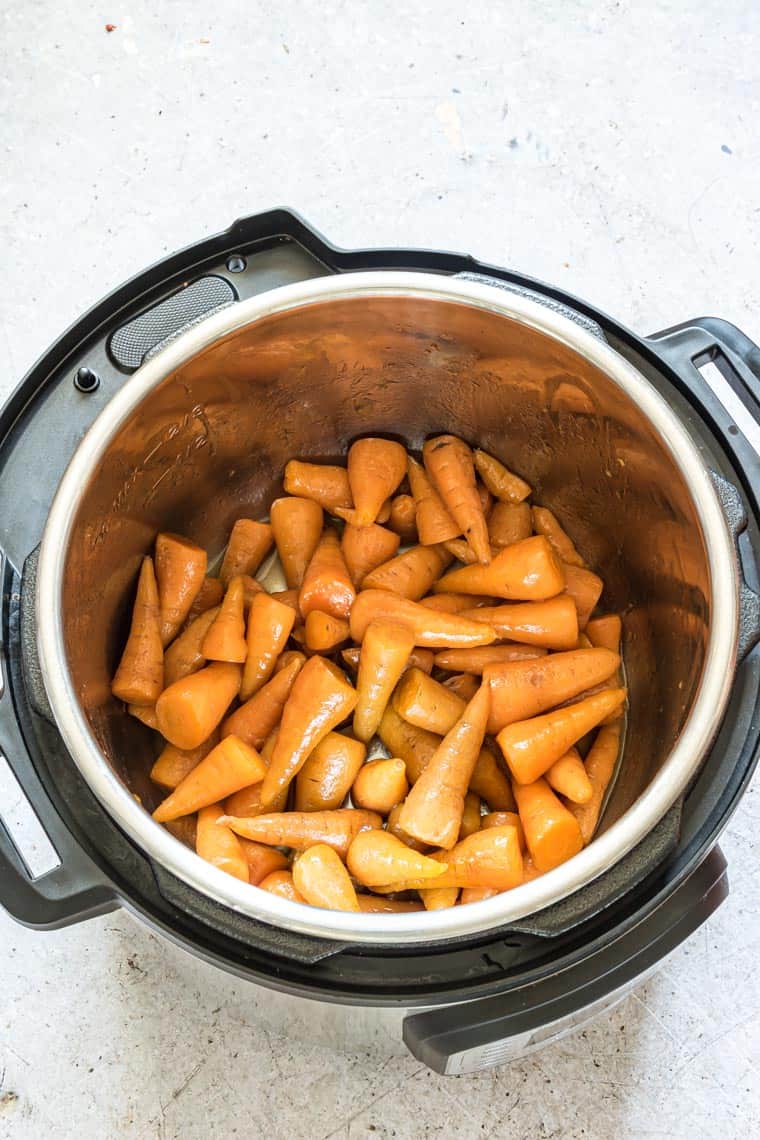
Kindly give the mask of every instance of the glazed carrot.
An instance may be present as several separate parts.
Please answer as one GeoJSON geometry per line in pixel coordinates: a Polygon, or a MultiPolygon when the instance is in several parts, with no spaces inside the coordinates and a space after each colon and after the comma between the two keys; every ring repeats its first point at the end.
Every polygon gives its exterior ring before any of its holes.
{"type": "Polygon", "coordinates": [[[566,594],[572,598],[577,608],[579,629],[583,631],[601,595],[604,585],[602,580],[599,576],[584,568],[563,563],[566,584],[565,589],[566,594]]]}
{"type": "MultiPolygon", "coordinates": [[[[454,559],[466,565],[474,565],[478,563],[478,559],[465,539],[461,538],[455,538],[444,542],[441,545],[454,559]]],[[[491,554],[492,556],[497,552],[491,548],[491,554]]]]}
{"type": "MultiPolygon", "coordinates": [[[[480,830],[455,845],[451,850],[433,853],[431,859],[445,861],[446,869],[435,881],[436,889],[447,887],[469,888],[474,887],[489,887],[500,891],[512,889],[523,881],[523,860],[515,826],[508,825],[480,830]]],[[[387,884],[397,891],[408,889],[424,889],[429,886],[429,881],[419,879],[387,884]]]]}
{"type": "MultiPolygon", "coordinates": [[[[238,816],[250,816],[262,814],[264,810],[261,803],[261,780],[239,790],[226,798],[224,804],[226,814],[238,816]]],[[[268,767],[279,729],[275,728],[267,739],[260,752],[260,756],[266,767],[268,767]]],[[[286,810],[289,788],[285,790],[267,810],[279,812],[286,810]]]]}
{"type": "Polygon", "coordinates": [[[534,506],[531,511],[533,529],[536,534],[544,535],[550,543],[556,554],[564,563],[581,567],[587,565],[577,550],[572,540],[563,528],[553,513],[546,508],[534,506]]]}
{"type": "Polygon", "coordinates": [[[590,620],[586,627],[586,635],[593,646],[603,648],[619,654],[622,631],[622,622],[620,616],[616,614],[609,614],[590,620]]]}
{"type": "Polygon", "coordinates": [[[224,586],[218,578],[212,577],[205,577],[191,605],[186,618],[184,629],[189,628],[190,623],[201,614],[220,605],[224,594],[224,586]]]}
{"type": "Polygon", "coordinates": [[[312,751],[296,777],[294,807],[296,811],[309,812],[337,809],[342,805],[366,757],[366,747],[362,742],[336,732],[330,732],[312,751]]]}
{"type": "Polygon", "coordinates": [[[514,661],[487,667],[483,675],[491,690],[491,710],[488,726],[488,733],[496,734],[508,724],[529,719],[575,697],[612,676],[620,664],[620,658],[609,650],[592,648],[555,653],[533,660],[514,661]]]}
{"type": "Polygon", "coordinates": [[[241,577],[232,577],[229,582],[221,607],[205,636],[200,650],[207,660],[223,661],[241,664],[246,661],[247,649],[245,634],[244,603],[244,589],[241,577]]]}
{"type": "Polygon", "coordinates": [[[218,821],[224,813],[220,804],[211,804],[199,810],[195,844],[196,853],[203,859],[245,883],[249,882],[248,864],[237,835],[218,821]]]}
{"type": "Polygon", "coordinates": [[[405,721],[396,711],[392,702],[387,706],[378,729],[378,734],[382,742],[391,754],[404,760],[407,768],[407,775],[410,783],[414,783],[421,773],[441,742],[441,737],[412,725],[405,721]]]}
{"type": "Polygon", "coordinates": [[[381,827],[381,817],[375,813],[356,809],[340,809],[334,811],[273,813],[250,818],[224,817],[226,823],[239,835],[269,845],[304,850],[317,844],[325,844],[333,848],[341,857],[345,857],[354,838],[362,831],[381,827]]]}
{"type": "Polygon", "coordinates": [[[450,435],[442,435],[426,441],[423,447],[423,460],[427,473],[479,562],[486,566],[492,561],[486,521],[481,501],[477,490],[472,450],[460,438],[450,435]]]}
{"type": "Polygon", "coordinates": [[[356,912],[360,910],[355,890],[350,877],[338,854],[329,845],[317,844],[297,856],[293,864],[292,872],[294,885],[305,901],[311,905],[330,910],[356,912]]]}
{"type": "Polygon", "coordinates": [[[412,631],[416,645],[428,648],[477,646],[490,644],[497,636],[488,626],[480,622],[464,619],[457,614],[448,614],[432,610],[387,591],[375,590],[362,590],[353,605],[350,618],[351,634],[354,641],[361,642],[370,622],[381,620],[407,625],[412,631]]]}
{"type": "Polygon", "coordinates": [[[502,892],[495,888],[481,887],[474,887],[472,888],[462,888],[460,896],[460,905],[467,905],[471,903],[483,901],[494,897],[502,892]]]}
{"type": "Polygon", "coordinates": [[[150,773],[150,777],[153,782],[169,790],[173,790],[219,742],[219,734],[215,730],[209,738],[196,748],[188,750],[182,750],[171,744],[166,744],[153,766],[150,773]]]}
{"type": "Polygon", "coordinates": [[[140,721],[149,728],[158,731],[158,724],[155,709],[155,705],[147,705],[143,706],[131,704],[127,706],[127,711],[131,716],[140,721]]]}
{"type": "Polygon", "coordinates": [[[357,589],[361,586],[367,574],[392,558],[397,553],[400,542],[399,535],[390,530],[376,524],[365,527],[356,527],[346,523],[341,542],[341,548],[346,565],[353,582],[357,589]]]}
{"type": "Polygon", "coordinates": [[[270,524],[288,588],[300,589],[306,568],[318,544],[323,528],[323,508],[312,499],[297,497],[284,497],[274,501],[270,508],[270,524]]]}
{"type": "Polygon", "coordinates": [[[472,649],[454,649],[442,650],[435,654],[434,663],[438,668],[477,675],[482,674],[485,668],[494,665],[499,665],[507,662],[534,659],[546,655],[546,649],[540,647],[517,643],[507,645],[489,646],[472,649]]]}
{"type": "Polygon", "coordinates": [[[279,721],[297,676],[306,660],[303,654],[295,653],[287,665],[275,673],[273,677],[252,697],[226,719],[222,726],[222,735],[235,734],[249,744],[257,748],[261,747],[279,721]]]}
{"type": "Polygon", "coordinates": [[[536,866],[533,860],[526,850],[523,854],[523,881],[528,882],[540,876],[541,872],[536,866]]]}
{"type": "Polygon", "coordinates": [[[497,459],[481,449],[476,449],[474,453],[474,461],[477,471],[487,488],[497,499],[509,503],[520,503],[530,495],[532,490],[531,486],[521,478],[510,471],[497,459]]]}
{"type": "Polygon", "coordinates": [[[246,618],[254,598],[259,594],[266,593],[260,582],[255,578],[248,574],[244,574],[239,576],[243,589],[243,608],[246,618]]]}
{"type": "Polygon", "coordinates": [[[494,499],[487,487],[481,481],[476,479],[476,490],[478,494],[482,510],[487,522],[494,503],[494,499]]]}
{"type": "Polygon", "coordinates": [[[466,702],[434,679],[418,669],[410,669],[403,675],[393,696],[393,708],[408,722],[418,727],[442,736],[451,729],[464,712],[466,702]]]}
{"type": "Polygon", "coordinates": [[[357,807],[378,812],[382,815],[387,815],[395,805],[403,801],[409,789],[404,761],[397,758],[385,759],[381,758],[370,761],[361,767],[354,781],[351,791],[352,802],[357,807]]]}
{"type": "Polygon", "coordinates": [[[488,520],[488,528],[489,538],[492,548],[499,549],[530,537],[532,533],[532,520],[530,506],[526,503],[510,503],[498,501],[493,507],[488,520]]]}
{"type": "Polygon", "coordinates": [[[412,544],[417,541],[416,510],[414,498],[407,494],[401,494],[392,499],[390,517],[388,521],[389,528],[400,536],[402,542],[412,544]]]}
{"type": "Polygon", "coordinates": [[[209,752],[161,804],[152,815],[155,820],[161,822],[176,818],[222,800],[236,791],[262,779],[266,771],[264,763],[258,753],[234,736],[229,736],[209,752]]]}
{"type": "Polygon", "coordinates": [[[545,777],[547,782],[552,789],[574,803],[579,804],[585,804],[592,798],[593,788],[577,749],[573,747],[547,770],[545,777]]]}
{"type": "Polygon", "coordinates": [[[349,508],[353,506],[347,470],[339,466],[316,464],[291,459],[285,467],[283,485],[288,494],[313,500],[330,513],[334,514],[338,508],[349,508]]]}
{"type": "Polygon", "coordinates": [[[163,688],[164,678],[163,646],[161,638],[159,601],[156,580],[152,560],[147,557],[142,560],[128,639],[111,686],[112,695],[126,703],[139,706],[154,705],[163,688]]]}
{"type": "Polygon", "coordinates": [[[182,678],[165,689],[156,703],[156,713],[160,731],[168,741],[183,749],[195,748],[207,738],[220,722],[239,689],[241,670],[239,665],[219,662],[214,662],[190,676],[182,678]]]}
{"type": "Polygon", "coordinates": [[[439,612],[458,613],[474,608],[480,605],[490,605],[493,599],[485,598],[480,602],[475,596],[464,594],[435,594],[424,597],[419,600],[419,604],[425,607],[439,612]]]}
{"type": "Polygon", "coordinates": [[[240,699],[245,701],[258,692],[273,674],[276,660],[283,651],[294,624],[296,615],[292,608],[262,592],[253,599],[248,616],[246,643],[247,650],[240,689],[240,699]]]}
{"type": "Polygon", "coordinates": [[[206,635],[218,616],[221,607],[217,606],[198,615],[167,648],[164,657],[164,683],[167,687],[183,677],[188,676],[202,668],[207,660],[202,650],[206,635]]]}
{"type": "Polygon", "coordinates": [[[604,691],[561,709],[527,720],[515,722],[502,729],[497,739],[515,780],[521,784],[529,784],[541,776],[583,736],[624,702],[627,690],[622,689],[604,691]]]}
{"type": "Polygon", "coordinates": [[[300,618],[299,599],[299,590],[293,589],[287,589],[280,591],[274,591],[269,594],[270,597],[282,604],[287,605],[296,612],[296,618],[300,618]]]}
{"type": "Polygon", "coordinates": [[[294,902],[305,903],[305,899],[300,894],[295,887],[292,875],[290,871],[281,870],[272,872],[257,884],[259,888],[263,890],[294,902]]]}
{"type": "MultiPolygon", "coordinates": [[[[410,654],[404,669],[416,667],[429,674],[433,667],[433,651],[414,647],[410,654]]],[[[354,646],[341,651],[341,656],[349,669],[356,672],[359,666],[361,651],[360,647],[354,646]]]]}
{"type": "Polygon", "coordinates": [[[376,519],[376,523],[384,525],[389,522],[391,513],[392,503],[391,497],[388,497],[383,504],[378,512],[376,519]]]}
{"type": "Polygon", "coordinates": [[[601,727],[586,758],[585,770],[592,787],[592,794],[589,800],[583,804],[568,803],[568,809],[577,821],[585,844],[589,843],[593,837],[599,818],[604,797],[614,773],[620,745],[621,728],[619,723],[601,727]]]}
{"type": "Polygon", "coordinates": [[[481,828],[481,802],[479,797],[474,793],[468,792],[465,797],[461,823],[458,836],[458,840],[463,839],[481,828]]]}
{"type": "Polygon", "coordinates": [[[379,589],[389,591],[402,597],[415,601],[422,597],[432,586],[450,560],[447,554],[438,547],[417,545],[398,555],[370,572],[363,578],[363,589],[379,589]]]}
{"type": "Polygon", "coordinates": [[[443,686],[466,702],[473,698],[477,690],[479,683],[473,674],[462,673],[460,674],[455,674],[442,681],[443,686]]]}
{"type": "MultiPolygon", "coordinates": [[[[235,839],[240,845],[247,864],[248,874],[248,881],[253,885],[259,885],[261,881],[271,874],[288,869],[289,864],[288,859],[283,853],[276,849],[235,835],[235,839]]],[[[230,829],[226,829],[233,835],[230,829]]]]}
{"type": "Polygon", "coordinates": [[[158,588],[162,643],[166,646],[177,633],[188,615],[194,600],[204,583],[207,565],[206,551],[182,536],[170,533],[158,533],[155,546],[155,572],[158,588]]]}
{"type": "Polygon", "coordinates": [[[418,893],[423,902],[425,910],[431,911],[447,909],[456,905],[459,894],[459,887],[448,887],[438,888],[434,887],[427,889],[420,889],[418,893]]]}
{"type": "Polygon", "coordinates": [[[515,784],[514,791],[529,853],[538,871],[545,872],[557,867],[582,849],[583,842],[578,822],[557,797],[544,779],[538,779],[534,782],[526,785],[515,784]]]}
{"type": "Polygon", "coordinates": [[[409,456],[407,466],[410,486],[415,505],[417,529],[420,543],[426,545],[434,545],[456,537],[462,533],[462,529],[450,514],[428,476],[423,466],[409,456]]]}
{"type": "Polygon", "coordinates": [[[308,614],[304,626],[306,647],[313,652],[324,653],[330,652],[348,640],[350,635],[349,622],[314,609],[308,614]]]}
{"type": "Polygon", "coordinates": [[[578,644],[578,614],[574,603],[568,595],[560,595],[546,601],[509,604],[493,607],[483,607],[463,612],[463,616],[473,620],[486,622],[500,637],[513,639],[521,643],[558,650],[570,650],[578,644]]]}
{"type": "Polygon", "coordinates": [[[457,841],[462,821],[465,797],[482,746],[489,709],[490,697],[488,686],[483,685],[465,708],[457,722],[444,738],[406,798],[399,816],[399,825],[416,839],[445,848],[453,847],[457,841]]]}
{"type": "Polygon", "coordinates": [[[364,830],[356,836],[348,848],[347,861],[348,870],[359,883],[370,888],[409,879],[420,880],[429,883],[440,878],[445,873],[446,865],[430,858],[408,847],[393,835],[384,830],[364,830]]]}
{"type": "Polygon", "coordinates": [[[487,814],[481,818],[481,828],[485,828],[498,827],[508,825],[514,826],[518,834],[518,840],[521,851],[525,853],[526,845],[524,832],[518,811],[495,811],[487,814]]]}
{"type": "Polygon", "coordinates": [[[349,449],[347,461],[348,479],[355,509],[338,509],[336,513],[354,526],[364,527],[376,522],[381,509],[402,481],[406,471],[406,452],[401,444],[381,438],[364,438],[354,442],[349,449]]]}
{"type": "Polygon", "coordinates": [[[553,597],[565,587],[565,576],[562,565],[554,554],[547,540],[542,536],[534,536],[504,548],[496,555],[488,566],[472,565],[453,570],[440,579],[435,588],[437,592],[454,592],[478,594],[525,601],[540,601],[553,597]]]}
{"type": "Polygon", "coordinates": [[[321,657],[313,656],[303,667],[297,676],[284,708],[278,738],[262,788],[262,803],[266,806],[291,782],[305,762],[309,754],[327,734],[350,715],[354,708],[357,697],[355,690],[347,683],[338,670],[321,657]]]}
{"type": "Polygon", "coordinates": [[[515,803],[510,781],[489,747],[483,747],[480,752],[470,783],[470,790],[475,793],[488,805],[491,810],[508,811],[515,809],[515,803]]]}
{"type": "Polygon", "coordinates": [[[397,803],[387,815],[386,824],[386,831],[399,840],[408,847],[417,852],[424,853],[428,850],[429,845],[421,843],[417,840],[410,836],[402,829],[398,823],[398,819],[403,803],[397,803]]]}
{"type": "Polygon", "coordinates": [[[374,735],[396,684],[407,667],[410,655],[414,648],[414,635],[407,626],[385,621],[375,621],[368,624],[364,637],[359,662],[357,681],[357,700],[353,723],[354,733],[361,740],[366,742],[374,735]]]}
{"type": "Polygon", "coordinates": [[[419,902],[383,898],[370,894],[358,894],[357,899],[360,910],[365,913],[377,914],[388,913],[404,913],[424,910],[423,906],[419,902]]]}
{"type": "Polygon", "coordinates": [[[299,595],[299,608],[304,619],[311,610],[319,610],[338,618],[347,618],[356,595],[341,549],[337,534],[332,527],[326,527],[305,572],[299,595]]]}
{"type": "Polygon", "coordinates": [[[253,576],[271,547],[273,541],[271,525],[244,518],[237,521],[233,526],[218,576],[226,588],[233,577],[244,575],[253,576]]]}
{"type": "Polygon", "coordinates": [[[195,814],[182,817],[176,820],[167,821],[162,825],[167,831],[191,850],[195,851],[197,830],[197,816],[195,814]]]}

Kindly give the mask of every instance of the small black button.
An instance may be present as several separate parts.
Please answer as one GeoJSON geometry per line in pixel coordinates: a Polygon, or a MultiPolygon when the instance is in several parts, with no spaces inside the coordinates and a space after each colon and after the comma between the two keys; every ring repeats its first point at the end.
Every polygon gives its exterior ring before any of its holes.
{"type": "Polygon", "coordinates": [[[247,265],[245,258],[240,255],[231,255],[226,262],[226,267],[229,272],[234,273],[238,273],[244,271],[247,265]]]}
{"type": "Polygon", "coordinates": [[[96,372],[88,367],[83,366],[78,369],[74,378],[74,385],[76,389],[83,393],[88,394],[93,392],[100,386],[100,377],[96,372]]]}

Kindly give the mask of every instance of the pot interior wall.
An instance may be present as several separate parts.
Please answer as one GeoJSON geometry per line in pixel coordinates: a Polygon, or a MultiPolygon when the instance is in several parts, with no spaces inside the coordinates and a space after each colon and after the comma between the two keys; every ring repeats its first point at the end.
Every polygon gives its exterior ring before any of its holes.
{"type": "Polygon", "coordinates": [[[624,612],[626,670],[631,697],[625,760],[605,817],[606,827],[626,810],[665,761],[691,705],[702,670],[710,612],[709,574],[698,521],[684,480],[641,413],[616,384],[572,350],[506,316],[450,302],[388,297],[332,300],[270,317],[228,335],[182,366],[147,397],[115,439],[88,487],[74,525],[66,566],[64,619],[69,665],[80,700],[103,752],[148,808],[156,801],[147,774],[154,755],[152,735],[110,698],[109,684],[125,635],[139,561],[160,529],[182,532],[217,554],[237,517],[266,517],[288,458],[331,460],[342,456],[356,435],[389,434],[417,450],[429,433],[452,432],[496,455],[535,486],[535,501],[554,510],[588,561],[605,579],[604,609],[624,612]]]}

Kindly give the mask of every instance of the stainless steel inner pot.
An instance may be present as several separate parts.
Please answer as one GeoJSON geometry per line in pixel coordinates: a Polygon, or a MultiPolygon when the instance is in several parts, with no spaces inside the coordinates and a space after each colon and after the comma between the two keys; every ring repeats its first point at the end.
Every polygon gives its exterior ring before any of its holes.
{"type": "Polygon", "coordinates": [[[287,286],[231,306],[186,332],[138,370],[95,421],[70,462],[50,511],[40,554],[37,607],[40,660],[50,703],[66,745],[102,804],[145,852],[194,888],[249,916],[306,933],[361,942],[429,941],[482,931],[549,905],[598,876],[641,840],[684,790],[699,766],[723,713],[735,667],[737,632],[737,571],[732,541],[708,472],[692,440],[660,395],[621,355],[573,322],[528,298],[469,281],[418,273],[373,272],[324,278],[287,286]],[[453,432],[499,457],[534,485],[536,501],[553,509],[606,584],[604,608],[624,611],[625,657],[631,699],[625,758],[598,836],[583,852],[551,873],[491,900],[446,911],[388,916],[337,914],[294,904],[243,884],[201,860],[149,817],[156,798],[147,776],[153,757],[151,734],[110,697],[109,684],[125,634],[138,564],[159,530],[181,531],[216,554],[238,516],[265,517],[288,458],[335,460],[357,435],[385,432],[418,449],[428,433],[453,432]]]}

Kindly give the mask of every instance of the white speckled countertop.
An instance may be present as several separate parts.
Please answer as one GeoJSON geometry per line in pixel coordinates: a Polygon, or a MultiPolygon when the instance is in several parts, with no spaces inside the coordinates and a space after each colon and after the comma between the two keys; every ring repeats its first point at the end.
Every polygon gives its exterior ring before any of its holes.
{"type": "MultiPolygon", "coordinates": [[[[702,313],[718,313],[760,341],[760,163],[758,154],[760,10],[745,0],[492,2],[469,6],[447,0],[201,4],[197,1],[0,4],[0,221],[4,284],[0,312],[0,397],[4,397],[40,351],[91,302],[151,261],[246,214],[277,205],[292,205],[336,243],[346,246],[403,244],[458,249],[557,283],[593,301],[644,334],[702,313]]],[[[722,839],[733,891],[728,901],[655,978],[586,1031],[508,1068],[456,1080],[437,1077],[358,1021],[344,1040],[329,1008],[299,1022],[285,1003],[202,964],[166,943],[121,911],[54,935],[26,931],[0,913],[0,1136],[4,1140],[109,1140],[113,1137],[203,1140],[264,1134],[272,1140],[471,1138],[750,1140],[760,1121],[760,890],[757,870],[760,797],[754,785],[722,839]]]]}

